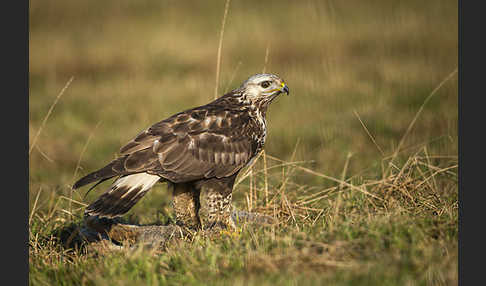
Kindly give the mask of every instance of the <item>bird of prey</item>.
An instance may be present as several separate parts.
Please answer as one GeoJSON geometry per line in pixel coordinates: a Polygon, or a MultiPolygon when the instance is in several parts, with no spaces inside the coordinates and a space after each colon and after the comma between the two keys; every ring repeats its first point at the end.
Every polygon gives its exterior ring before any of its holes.
{"type": "Polygon", "coordinates": [[[176,224],[193,229],[201,229],[201,221],[199,214],[201,189],[206,190],[208,225],[208,229],[217,226],[224,228],[234,226],[230,218],[233,183],[240,170],[252,162],[264,146],[266,135],[266,114],[269,104],[282,92],[289,94],[289,89],[281,78],[273,74],[255,74],[243,82],[241,86],[205,105],[182,111],[154,124],[142,132],[120,149],[120,156],[102,168],[81,178],[73,186],[73,190],[91,183],[98,182],[93,187],[110,178],[117,178],[108,189],[85,209],[85,217],[96,216],[100,218],[116,218],[126,213],[158,182],[167,182],[172,192],[176,224]]]}

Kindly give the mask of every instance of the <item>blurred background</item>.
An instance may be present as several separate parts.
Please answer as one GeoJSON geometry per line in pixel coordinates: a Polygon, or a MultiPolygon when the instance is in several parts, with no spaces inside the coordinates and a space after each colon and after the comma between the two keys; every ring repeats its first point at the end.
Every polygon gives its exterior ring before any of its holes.
{"type": "MultiPolygon", "coordinates": [[[[232,0],[229,6],[222,45],[219,87],[220,95],[238,86],[251,75],[265,70],[280,75],[290,87],[291,95],[281,97],[271,105],[267,116],[268,132],[266,148],[267,154],[289,161],[295,149],[294,161],[308,161],[307,167],[330,176],[340,177],[348,152],[354,154],[348,165],[348,174],[380,173],[382,160],[392,154],[426,98],[458,65],[458,18],[457,1],[442,0],[420,1],[416,0],[398,1],[379,0],[367,1],[246,1],[232,0]],[[376,142],[376,146],[364,128],[363,123],[376,142]]],[[[115,157],[119,148],[144,128],[179,111],[207,103],[213,99],[216,81],[217,54],[225,1],[138,1],[118,0],[52,1],[30,1],[29,68],[29,122],[30,146],[41,126],[41,132],[29,157],[30,199],[31,206],[39,189],[49,190],[40,196],[47,198],[53,193],[69,195],[69,186],[79,177],[103,166],[115,157]],[[61,90],[73,76],[73,81],[65,90],[43,127],[42,123],[61,90]]],[[[426,145],[431,156],[457,156],[457,138],[458,100],[457,75],[443,84],[427,104],[403,144],[404,155],[426,145]]],[[[74,194],[74,199],[82,201],[83,192],[74,194]]],[[[315,177],[308,184],[320,184],[315,177]]]]}

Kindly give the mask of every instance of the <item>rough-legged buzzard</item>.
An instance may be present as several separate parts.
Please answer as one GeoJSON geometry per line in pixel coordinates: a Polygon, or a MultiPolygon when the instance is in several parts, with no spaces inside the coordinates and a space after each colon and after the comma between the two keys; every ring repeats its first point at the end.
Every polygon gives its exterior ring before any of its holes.
{"type": "Polygon", "coordinates": [[[232,190],[235,179],[241,169],[251,163],[264,146],[266,134],[266,113],[268,105],[282,92],[289,94],[289,89],[282,79],[272,74],[257,74],[252,76],[236,89],[207,104],[178,113],[153,125],[142,132],[120,149],[120,156],[104,167],[81,178],[73,185],[74,189],[96,181],[100,182],[115,177],[116,179],[106,192],[86,208],[85,215],[112,218],[123,215],[149,191],[156,182],[168,182],[173,192],[173,203],[177,224],[196,229],[202,227],[198,213],[200,206],[199,198],[201,189],[207,190],[208,220],[212,226],[217,225],[225,227],[230,225],[232,190]]]}

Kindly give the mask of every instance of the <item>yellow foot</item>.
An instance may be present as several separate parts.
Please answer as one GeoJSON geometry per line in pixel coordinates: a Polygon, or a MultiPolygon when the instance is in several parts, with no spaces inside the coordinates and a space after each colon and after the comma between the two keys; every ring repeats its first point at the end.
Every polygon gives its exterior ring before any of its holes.
{"type": "Polygon", "coordinates": [[[220,235],[225,236],[225,235],[230,237],[233,238],[239,238],[241,231],[241,229],[239,228],[235,229],[231,228],[230,229],[226,229],[220,230],[220,235]]]}

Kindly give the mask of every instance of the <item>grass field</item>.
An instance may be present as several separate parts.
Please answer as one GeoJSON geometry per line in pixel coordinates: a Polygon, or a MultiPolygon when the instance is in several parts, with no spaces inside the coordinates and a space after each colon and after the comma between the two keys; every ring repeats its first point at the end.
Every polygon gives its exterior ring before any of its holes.
{"type": "MultiPolygon", "coordinates": [[[[385,1],[248,1],[234,0],[229,3],[221,45],[220,76],[217,81],[218,50],[226,1],[48,1],[31,0],[30,4],[29,69],[29,207],[29,281],[31,285],[363,285],[456,285],[458,281],[458,76],[458,21],[457,1],[385,1]],[[178,243],[159,251],[140,249],[106,253],[103,257],[65,249],[55,236],[59,229],[79,225],[85,206],[99,195],[107,182],[84,198],[86,189],[72,192],[70,186],[78,178],[114,159],[119,148],[144,128],[178,111],[206,103],[213,98],[217,82],[219,94],[236,87],[249,76],[264,70],[284,77],[292,96],[282,96],[270,107],[267,118],[269,128],[265,150],[254,166],[240,172],[232,203],[237,208],[265,213],[278,219],[279,225],[268,228],[245,227],[239,236],[216,239],[197,237],[191,242],[178,243]]],[[[128,221],[144,224],[163,224],[173,221],[170,199],[165,184],[159,184],[126,215],[128,221]]]]}

